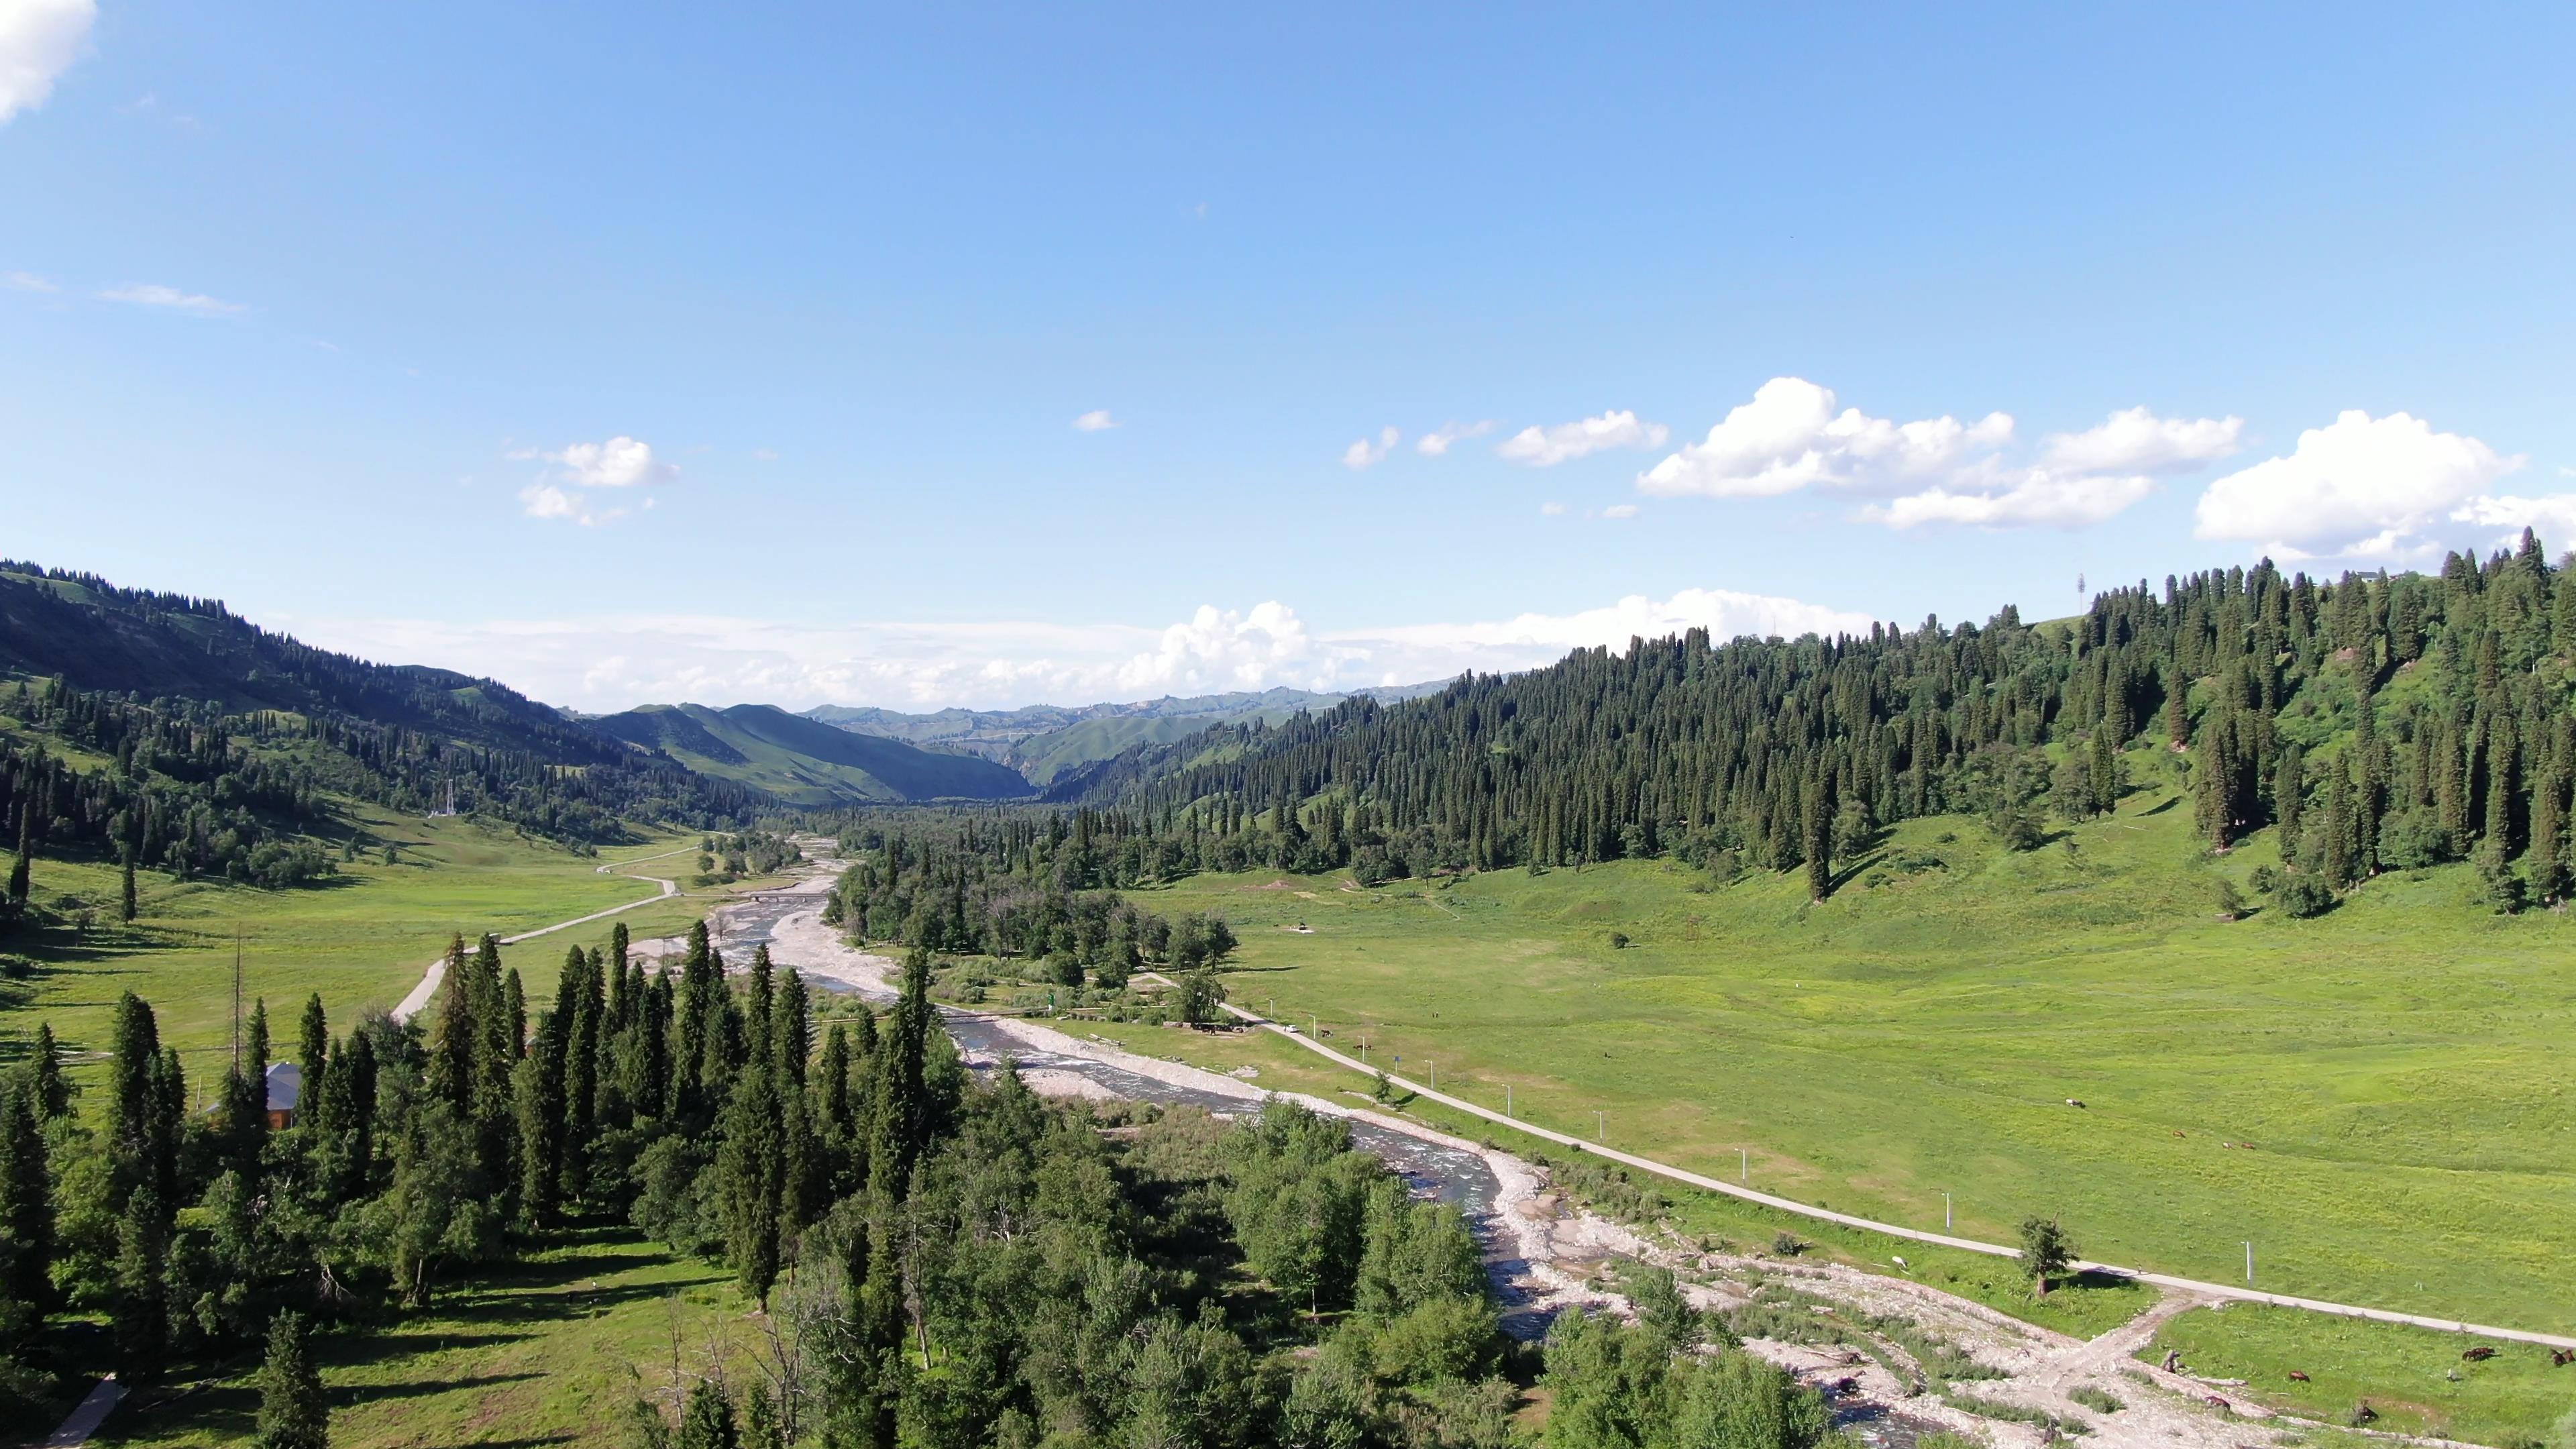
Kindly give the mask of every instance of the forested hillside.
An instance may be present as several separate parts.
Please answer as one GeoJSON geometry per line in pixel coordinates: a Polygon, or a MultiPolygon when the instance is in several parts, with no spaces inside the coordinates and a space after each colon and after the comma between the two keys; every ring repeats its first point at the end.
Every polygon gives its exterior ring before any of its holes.
{"type": "Polygon", "coordinates": [[[2277,825],[2297,886],[2292,910],[2314,909],[2380,870],[2464,858],[2478,861],[2500,907],[2567,895],[2569,780],[2576,763],[2576,583],[2527,534],[2520,549],[2481,560],[2454,554],[2436,574],[2287,576],[2268,563],[2105,592],[2081,618],[2029,626],[2009,607],[1984,625],[1875,627],[1866,638],[1712,641],[1704,633],[1585,652],[1524,676],[1466,678],[1432,697],[1388,708],[1362,698],[1276,727],[1249,725],[1127,754],[1060,787],[1050,798],[1114,807],[1103,827],[1181,869],[1231,862],[1418,875],[1437,868],[1578,863],[1665,852],[1778,871],[1804,865],[1818,895],[1832,888],[1833,864],[1891,821],[1942,813],[1981,813],[2010,844],[2037,843],[2042,812],[2089,819],[2125,788],[2121,747],[2152,740],[2190,784],[2202,833],[2220,851],[2248,830],[2277,825]]]}
{"type": "Polygon", "coordinates": [[[943,799],[1010,799],[1031,793],[1029,783],[1012,769],[976,755],[921,748],[896,739],[847,731],[767,705],[745,704],[722,709],[686,703],[678,706],[646,706],[590,721],[600,731],[644,748],[665,752],[700,773],[759,789],[788,803],[802,806],[943,799]]]}
{"type": "Polygon", "coordinates": [[[1047,785],[1068,770],[1112,757],[1138,744],[1173,742],[1221,724],[1258,720],[1275,724],[1302,710],[1317,710],[1360,695],[1389,703],[1433,692],[1438,684],[1370,688],[1352,695],[1319,693],[1290,688],[1078,706],[1039,705],[1004,711],[944,710],[920,715],[872,707],[822,706],[805,712],[805,717],[852,732],[979,754],[1017,769],[1035,785],[1047,785]]]}
{"type": "Polygon", "coordinates": [[[318,649],[247,623],[217,602],[115,587],[99,579],[0,562],[0,673],[20,676],[0,710],[0,805],[13,842],[133,858],[142,865],[278,883],[316,873],[311,849],[295,855],[287,838],[327,821],[335,794],[417,813],[446,807],[491,814],[540,835],[574,842],[622,839],[630,819],[712,828],[738,824],[770,803],[756,791],[694,774],[672,759],[637,750],[492,682],[432,669],[379,665],[318,649]]]}

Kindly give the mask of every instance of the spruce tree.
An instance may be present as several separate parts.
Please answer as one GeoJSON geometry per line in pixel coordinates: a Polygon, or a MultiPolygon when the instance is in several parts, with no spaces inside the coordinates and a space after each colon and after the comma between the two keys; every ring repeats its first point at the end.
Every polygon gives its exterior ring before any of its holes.
{"type": "Polygon", "coordinates": [[[72,1085],[62,1070],[59,1048],[49,1023],[39,1021],[25,1069],[36,1109],[42,1119],[49,1122],[67,1116],[79,1089],[72,1085]]]}
{"type": "Polygon", "coordinates": [[[31,799],[20,807],[20,828],[15,856],[8,880],[8,898],[12,908],[23,910],[29,898],[31,887],[31,863],[34,850],[34,828],[35,802],[31,799]]]}
{"type": "Polygon", "coordinates": [[[477,1050],[482,1034],[475,1020],[475,989],[461,932],[451,938],[443,970],[440,1015],[433,1035],[427,1073],[428,1091],[464,1112],[471,1112],[475,1093],[477,1050]]]}
{"type": "Polygon", "coordinates": [[[326,1011],[320,994],[310,994],[300,1022],[298,1058],[300,1073],[300,1115],[309,1117],[326,1097],[330,1050],[330,1041],[326,1011]]]}
{"type": "Polygon", "coordinates": [[[701,1382],[689,1395],[675,1442],[675,1449],[740,1449],[733,1405],[721,1384],[710,1380],[701,1382]]]}
{"type": "Polygon", "coordinates": [[[327,1449],[329,1409],[304,1321],[294,1312],[279,1312],[270,1324],[265,1358],[256,1379],[261,1399],[256,1424],[258,1449],[327,1449]]]}
{"type": "Polygon", "coordinates": [[[41,1315],[52,1298],[50,1275],[55,1239],[55,1218],[39,1084],[32,1074],[0,1079],[0,1299],[13,1300],[32,1315],[41,1315]]]}
{"type": "Polygon", "coordinates": [[[2296,741],[2285,744],[2279,755],[2272,790],[2272,812],[2278,828],[2279,853],[2286,863],[2297,860],[2303,831],[2305,774],[2303,756],[2296,741]]]}
{"type": "Polygon", "coordinates": [[[155,1017],[150,1007],[130,990],[120,995],[113,1029],[107,1119],[110,1157],[115,1170],[115,1206],[122,1206],[126,1193],[156,1180],[155,1145],[157,1108],[152,1079],[160,1051],[155,1017]]]}

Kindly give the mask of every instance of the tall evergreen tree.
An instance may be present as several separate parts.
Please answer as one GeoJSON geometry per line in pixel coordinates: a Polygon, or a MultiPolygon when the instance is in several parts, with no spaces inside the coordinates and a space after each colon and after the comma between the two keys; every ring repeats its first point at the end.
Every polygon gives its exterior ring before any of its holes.
{"type": "Polygon", "coordinates": [[[270,1322],[265,1359],[257,1376],[260,1399],[254,1443],[261,1449],[327,1449],[329,1409],[304,1320],[293,1312],[281,1312],[270,1322]]]}
{"type": "Polygon", "coordinates": [[[32,1074],[0,1079],[0,1300],[13,1300],[31,1314],[42,1314],[52,1298],[50,1275],[55,1245],[55,1215],[39,1085],[32,1074]]]}

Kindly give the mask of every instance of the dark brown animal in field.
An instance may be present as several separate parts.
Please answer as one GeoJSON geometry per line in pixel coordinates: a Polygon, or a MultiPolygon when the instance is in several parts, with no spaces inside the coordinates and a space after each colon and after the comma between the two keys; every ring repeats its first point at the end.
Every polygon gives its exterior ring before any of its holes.
{"type": "Polygon", "coordinates": [[[1856,1377],[1847,1376],[1838,1380],[1830,1388],[1834,1394],[1846,1396],[1857,1394],[1860,1386],[1856,1377]]]}
{"type": "Polygon", "coordinates": [[[2494,1358],[2497,1352],[2494,1347],[2482,1345],[2465,1350],[2461,1356],[2464,1361],[2479,1362],[2494,1358]]]}
{"type": "Polygon", "coordinates": [[[2183,1131],[2178,1129],[2172,1132],[2173,1136],[2179,1139],[2186,1138],[2187,1134],[2183,1131]]]}
{"type": "Polygon", "coordinates": [[[2576,1350],[2559,1349],[2551,1352],[2551,1362],[2554,1367],[2562,1367],[2576,1361],[2576,1350]]]}
{"type": "Polygon", "coordinates": [[[2078,1099],[2070,1098],[2066,1100],[2066,1105],[2073,1108],[2081,1109],[2085,1108],[2085,1103],[2078,1099]]]}
{"type": "Polygon", "coordinates": [[[2219,1396],[2212,1395],[2206,1397],[2206,1402],[2224,1412],[2232,1412],[2232,1406],[2229,1401],[2219,1396]]]}
{"type": "Polygon", "coordinates": [[[2378,1416],[2375,1410],[2366,1403],[2358,1404],[2352,1416],[2356,1424],[2365,1424],[2375,1421],[2378,1416]]]}
{"type": "Polygon", "coordinates": [[[2287,1376],[2290,1380],[2303,1383],[2311,1382],[2310,1376],[2302,1371],[2293,1370],[2288,1372],[2287,1376]]]}

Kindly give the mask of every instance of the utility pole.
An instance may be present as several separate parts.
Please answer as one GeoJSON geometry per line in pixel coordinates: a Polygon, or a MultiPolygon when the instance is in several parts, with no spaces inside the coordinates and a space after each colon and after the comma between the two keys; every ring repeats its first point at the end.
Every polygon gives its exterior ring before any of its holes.
{"type": "Polygon", "coordinates": [[[238,1075],[241,1067],[242,996],[243,992],[243,951],[241,927],[236,923],[236,957],[233,974],[232,999],[231,1067],[234,1074],[238,1075]]]}
{"type": "Polygon", "coordinates": [[[1740,1166],[1740,1185],[1749,1185],[1749,1152],[1743,1148],[1739,1148],[1740,1166]]]}
{"type": "Polygon", "coordinates": [[[2255,1280],[2255,1264],[2254,1251],[2250,1240],[2244,1243],[2246,1256],[2246,1281],[2248,1286],[2252,1286],[2255,1280]]]}
{"type": "Polygon", "coordinates": [[[1606,1146],[1606,1113],[1596,1109],[1596,1141],[1606,1146]]]}
{"type": "Polygon", "coordinates": [[[1509,1118],[1513,1117],[1512,1094],[1512,1086],[1506,1083],[1506,1107],[1505,1116],[1509,1118]]]}
{"type": "Polygon", "coordinates": [[[1945,1190],[1943,1194],[1945,1205],[1945,1231],[1953,1230],[1954,1224],[1952,1194],[1945,1190]]]}
{"type": "Polygon", "coordinates": [[[1436,1060],[1426,1062],[1429,1068],[1431,1089],[1437,1092],[1436,1060]]]}

